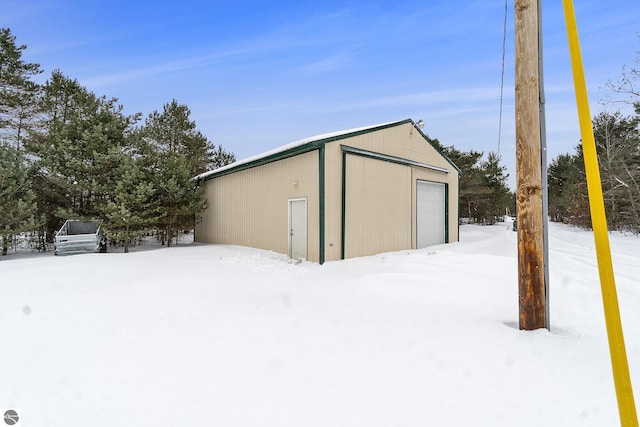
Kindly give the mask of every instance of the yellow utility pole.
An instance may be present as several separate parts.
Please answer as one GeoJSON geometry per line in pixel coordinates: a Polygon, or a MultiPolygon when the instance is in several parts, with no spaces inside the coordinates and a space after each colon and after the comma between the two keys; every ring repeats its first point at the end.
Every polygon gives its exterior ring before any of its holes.
{"type": "Polygon", "coordinates": [[[581,134],[590,207],[601,287],[614,382],[615,386],[621,425],[625,427],[639,427],[626,353],[612,263],[600,175],[583,67],[574,9],[572,0],[563,0],[569,45],[570,50],[581,134]]]}

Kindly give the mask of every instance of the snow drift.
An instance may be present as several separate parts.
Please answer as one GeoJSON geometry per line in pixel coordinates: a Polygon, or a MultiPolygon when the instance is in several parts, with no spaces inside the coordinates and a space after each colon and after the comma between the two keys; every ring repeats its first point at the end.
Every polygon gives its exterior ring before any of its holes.
{"type": "MultiPolygon", "coordinates": [[[[23,425],[34,426],[474,426],[606,426],[619,425],[592,234],[553,223],[550,230],[550,301],[551,331],[518,331],[516,236],[509,223],[492,226],[461,226],[461,243],[323,264],[294,264],[282,255],[247,248],[198,244],[124,254],[111,253],[55,257],[48,255],[23,258],[11,254],[0,262],[0,407],[20,408],[23,425]],[[72,281],[64,272],[75,271],[72,281]]],[[[633,384],[640,390],[640,239],[614,234],[611,241],[623,323],[633,384]]]]}

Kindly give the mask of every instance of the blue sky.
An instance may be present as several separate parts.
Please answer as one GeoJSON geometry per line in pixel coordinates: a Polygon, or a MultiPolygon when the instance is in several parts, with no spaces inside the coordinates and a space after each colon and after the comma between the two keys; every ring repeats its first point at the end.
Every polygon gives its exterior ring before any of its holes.
{"type": "MultiPolygon", "coordinates": [[[[1,0],[0,27],[10,27],[19,44],[28,44],[24,59],[42,64],[42,82],[57,68],[98,95],[118,98],[128,113],[142,112],[145,116],[174,99],[188,106],[198,127],[211,141],[243,158],[316,134],[411,118],[426,121],[425,133],[462,150],[497,151],[504,12],[504,0],[431,1],[314,1],[276,2],[235,0],[166,2],[161,0],[147,1],[1,0]]],[[[633,66],[640,47],[640,4],[639,0],[577,1],[575,5],[592,113],[621,109],[616,96],[604,88],[608,80],[619,80],[623,65],[633,66]]],[[[543,1],[545,85],[549,159],[573,150],[580,138],[562,5],[561,1],[543,1]]],[[[511,187],[515,181],[514,42],[513,0],[509,0],[508,10],[504,98],[500,154],[509,170],[511,187]]]]}

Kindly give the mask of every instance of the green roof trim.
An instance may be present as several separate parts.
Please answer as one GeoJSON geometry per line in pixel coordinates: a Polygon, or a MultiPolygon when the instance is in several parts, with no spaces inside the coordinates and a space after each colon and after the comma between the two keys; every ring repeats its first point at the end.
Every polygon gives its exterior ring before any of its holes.
{"type": "Polygon", "coordinates": [[[435,150],[453,166],[460,176],[461,174],[462,176],[462,172],[452,160],[448,158],[436,144],[434,144],[433,140],[427,135],[423,132],[418,125],[414,123],[414,127],[424,138],[435,150]]]}
{"type": "Polygon", "coordinates": [[[369,158],[390,162],[407,166],[412,166],[449,174],[450,171],[444,168],[438,167],[415,161],[394,156],[388,155],[343,145],[340,146],[343,152],[369,158]]]}
{"type": "Polygon", "coordinates": [[[199,181],[204,181],[274,162],[301,154],[319,149],[328,143],[357,136],[411,123],[414,127],[433,148],[441,155],[461,174],[460,170],[432,141],[411,119],[406,119],[399,121],[336,132],[303,139],[293,143],[257,156],[252,157],[199,175],[193,179],[199,181]]]}
{"type": "Polygon", "coordinates": [[[320,149],[325,144],[321,143],[311,142],[298,146],[256,159],[233,166],[233,163],[229,168],[225,167],[205,173],[206,176],[199,176],[195,178],[199,181],[204,181],[238,172],[267,164],[295,156],[301,154],[320,149]]]}

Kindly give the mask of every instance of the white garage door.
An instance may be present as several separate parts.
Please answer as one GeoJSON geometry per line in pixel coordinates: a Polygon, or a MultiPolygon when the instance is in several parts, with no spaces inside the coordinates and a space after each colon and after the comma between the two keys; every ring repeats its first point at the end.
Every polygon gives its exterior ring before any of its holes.
{"type": "Polygon", "coordinates": [[[429,246],[445,243],[445,224],[446,220],[445,203],[445,184],[419,180],[417,183],[417,219],[416,223],[417,231],[417,248],[423,248],[429,246]]]}

